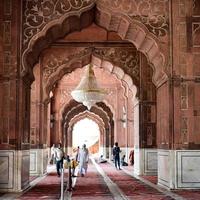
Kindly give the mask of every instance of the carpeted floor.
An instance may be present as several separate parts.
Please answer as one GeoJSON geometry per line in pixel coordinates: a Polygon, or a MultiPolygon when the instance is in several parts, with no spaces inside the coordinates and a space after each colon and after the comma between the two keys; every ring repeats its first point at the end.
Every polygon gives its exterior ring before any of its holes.
{"type": "MultiPolygon", "coordinates": [[[[104,163],[99,165],[107,175],[121,190],[126,197],[131,200],[173,200],[173,198],[162,193],[143,183],[139,180],[127,174],[122,170],[118,170],[112,165],[108,163],[104,163]]],[[[88,174],[84,177],[78,177],[75,188],[72,193],[72,200],[112,200],[113,197],[108,187],[104,181],[102,176],[98,172],[94,165],[90,162],[88,169],[88,174]]],[[[43,199],[54,200],[59,199],[60,193],[60,178],[58,178],[55,172],[51,172],[37,184],[28,191],[15,200],[38,200],[43,199]]],[[[172,191],[188,200],[196,200],[200,199],[200,190],[179,190],[177,191],[172,191]]],[[[156,182],[156,177],[152,176],[145,177],[142,177],[154,183],[156,182]]],[[[132,170],[132,168],[129,169],[132,170]]]]}
{"type": "Polygon", "coordinates": [[[76,185],[74,189],[75,189],[72,193],[72,200],[85,200],[89,199],[98,200],[109,200],[113,199],[111,194],[108,188],[103,179],[99,174],[96,169],[94,165],[90,164],[89,163],[88,172],[85,176],[86,177],[80,177],[80,175],[77,179],[76,185]]]}
{"type": "Polygon", "coordinates": [[[56,173],[51,173],[49,174],[35,186],[21,196],[18,200],[34,200],[43,199],[54,200],[59,199],[60,193],[60,178],[58,178],[56,173]]]}
{"type": "Polygon", "coordinates": [[[147,180],[154,184],[157,184],[157,176],[141,176],[142,178],[147,180]]]}
{"type": "Polygon", "coordinates": [[[118,186],[127,197],[131,200],[131,199],[136,200],[172,200],[172,198],[161,193],[147,185],[136,179],[132,177],[131,177],[121,170],[118,170],[114,168],[114,167],[107,163],[103,164],[100,164],[100,165],[104,171],[114,183],[116,183],[118,186]]]}

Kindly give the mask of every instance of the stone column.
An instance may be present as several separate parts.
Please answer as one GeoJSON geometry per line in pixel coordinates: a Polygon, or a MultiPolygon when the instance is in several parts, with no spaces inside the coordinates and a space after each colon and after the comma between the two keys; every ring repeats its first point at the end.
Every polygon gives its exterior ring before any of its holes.
{"type": "Polygon", "coordinates": [[[40,176],[46,173],[48,158],[49,149],[47,148],[47,144],[50,139],[51,138],[47,138],[47,131],[50,127],[50,121],[46,119],[48,119],[48,102],[44,103],[42,94],[43,90],[42,73],[42,69],[40,64],[35,65],[33,71],[34,72],[35,80],[32,85],[31,92],[31,114],[30,112],[31,120],[31,140],[30,161],[30,175],[36,176],[40,176]]]}
{"type": "Polygon", "coordinates": [[[152,81],[152,76],[153,72],[152,68],[148,64],[147,59],[141,55],[140,58],[140,85],[138,93],[139,94],[136,100],[134,108],[134,125],[135,145],[134,149],[135,151],[134,158],[135,156],[134,172],[139,175],[153,175],[157,174],[157,156],[156,133],[156,89],[152,81]]]}
{"type": "Polygon", "coordinates": [[[171,45],[172,49],[171,54],[172,71],[171,76],[171,80],[167,87],[160,90],[160,98],[157,102],[162,101],[161,96],[165,95],[161,93],[163,90],[171,95],[165,96],[169,101],[166,111],[162,112],[162,116],[158,116],[163,120],[160,129],[158,144],[159,146],[158,159],[158,185],[172,189],[180,189],[185,188],[190,189],[195,189],[200,188],[200,176],[199,172],[200,168],[200,158],[199,115],[200,102],[199,99],[199,89],[200,61],[199,57],[200,51],[199,45],[200,31],[199,33],[200,20],[199,16],[200,10],[200,1],[171,1],[171,26],[171,45]],[[166,115],[165,112],[170,113],[170,115],[166,115]],[[166,125],[168,121],[168,127],[166,125]]]}
{"type": "Polygon", "coordinates": [[[0,44],[0,92],[1,96],[0,105],[0,192],[13,192],[20,191],[28,187],[29,183],[29,153],[30,145],[29,141],[30,127],[30,86],[31,82],[30,77],[20,77],[21,66],[19,57],[20,53],[20,45],[21,29],[20,31],[22,9],[21,1],[7,0],[3,0],[0,4],[0,22],[1,26],[0,33],[1,37],[0,44]]]}

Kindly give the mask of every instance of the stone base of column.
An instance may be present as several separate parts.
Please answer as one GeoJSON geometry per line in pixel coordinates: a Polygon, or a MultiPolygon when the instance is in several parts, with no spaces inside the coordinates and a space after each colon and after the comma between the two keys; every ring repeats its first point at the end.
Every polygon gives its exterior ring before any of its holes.
{"type": "Polygon", "coordinates": [[[50,151],[47,149],[30,149],[30,175],[33,176],[40,176],[46,173],[47,171],[47,167],[49,159],[48,152],[50,151]]]}
{"type": "Polygon", "coordinates": [[[144,148],[146,149],[134,149],[134,173],[138,175],[157,175],[157,149],[148,149],[144,148]]]}
{"type": "Polygon", "coordinates": [[[25,189],[29,186],[29,172],[30,154],[29,150],[20,151],[12,150],[0,150],[0,192],[19,192],[25,189]]]}
{"type": "Polygon", "coordinates": [[[200,150],[158,150],[158,183],[159,185],[169,189],[199,189],[200,187],[200,150]]]}

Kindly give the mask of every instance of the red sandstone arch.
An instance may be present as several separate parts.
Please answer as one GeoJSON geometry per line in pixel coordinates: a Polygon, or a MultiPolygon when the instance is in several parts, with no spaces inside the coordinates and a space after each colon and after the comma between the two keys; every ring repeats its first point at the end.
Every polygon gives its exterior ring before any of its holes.
{"type": "MultiPolygon", "coordinates": [[[[62,127],[66,130],[63,131],[65,135],[67,132],[68,137],[65,136],[64,138],[68,141],[68,146],[71,146],[72,139],[70,134],[72,130],[72,126],[71,124],[75,118],[76,119],[80,114],[80,113],[84,113],[87,112],[99,117],[103,122],[102,126],[103,126],[105,130],[109,130],[109,134],[107,135],[104,134],[106,139],[102,141],[105,141],[105,146],[108,147],[110,143],[112,147],[113,144],[114,130],[111,129],[115,127],[112,126],[112,119],[110,119],[109,112],[105,110],[101,107],[103,103],[99,103],[98,106],[94,106],[91,110],[90,112],[86,110],[85,106],[82,105],[82,104],[75,102],[72,101],[70,107],[68,104],[69,110],[65,110],[63,113],[63,118],[65,115],[65,119],[63,123],[64,124],[66,124],[62,127]],[[66,117],[65,114],[65,113],[67,113],[66,117]]],[[[107,108],[109,111],[111,110],[107,107],[107,108]]]]}
{"type": "Polygon", "coordinates": [[[100,126],[105,126],[104,122],[100,116],[94,113],[90,112],[86,110],[86,111],[83,112],[76,115],[71,119],[69,123],[69,127],[73,127],[73,125],[82,119],[87,118],[88,118],[96,122],[96,123],[102,125],[100,126]]]}
{"type": "Polygon", "coordinates": [[[105,135],[105,125],[101,117],[95,114],[96,113],[87,112],[89,111],[85,111],[81,113],[80,113],[72,118],[69,123],[68,133],[67,134],[68,138],[67,139],[68,143],[67,146],[72,146],[72,134],[73,126],[79,121],[85,118],[88,118],[92,120],[98,124],[100,129],[100,140],[103,141],[104,141],[103,138],[105,135]]]}
{"type": "Polygon", "coordinates": [[[41,51],[45,48],[49,46],[52,42],[61,37],[67,34],[77,30],[81,30],[83,28],[89,26],[93,22],[109,31],[114,31],[124,40],[130,41],[141,52],[145,54],[154,71],[153,77],[153,81],[157,87],[161,84],[167,80],[167,76],[165,72],[165,67],[166,63],[164,54],[161,50],[159,46],[159,41],[153,34],[149,32],[147,28],[140,22],[130,18],[126,15],[121,14],[113,13],[97,5],[95,18],[94,16],[94,3],[90,4],[92,5],[70,13],[66,13],[58,19],[51,21],[45,25],[43,29],[35,34],[30,40],[27,47],[24,51],[22,55],[22,67],[23,65],[22,76],[30,72],[32,76],[32,71],[29,66],[33,67],[36,62],[41,51]]]}
{"type": "MultiPolygon", "coordinates": [[[[81,112],[83,112],[87,110],[87,108],[81,104],[78,104],[78,105],[70,109],[65,116],[65,117],[64,121],[70,122],[73,117],[77,115],[81,112]]],[[[100,116],[104,122],[106,128],[109,127],[109,123],[110,119],[107,112],[102,108],[95,105],[91,108],[90,112],[92,112],[100,116]]]]}
{"type": "Polygon", "coordinates": [[[118,80],[126,82],[133,95],[133,100],[137,92],[137,89],[131,77],[122,70],[121,68],[114,65],[110,62],[97,57],[98,56],[92,55],[92,50],[90,49],[91,50],[86,50],[86,52],[84,55],[76,57],[68,61],[70,62],[63,64],[62,64],[58,67],[56,71],[49,77],[47,81],[44,85],[44,93],[43,100],[45,101],[48,99],[50,91],[55,83],[68,73],[70,73],[74,70],[78,68],[81,68],[86,65],[90,63],[91,63],[100,68],[102,68],[107,71],[116,76],[118,80]]]}
{"type": "MultiPolygon", "coordinates": [[[[66,102],[61,111],[62,118],[65,119],[66,117],[66,113],[70,112],[72,109],[77,107],[78,106],[82,105],[82,104],[75,101],[76,100],[71,99],[70,102],[66,102]]],[[[109,104],[105,104],[104,102],[99,102],[95,105],[98,107],[100,107],[106,112],[109,117],[110,122],[112,119],[113,121],[114,114],[110,108],[109,104]]],[[[87,111],[86,109],[85,111],[87,111]]]]}

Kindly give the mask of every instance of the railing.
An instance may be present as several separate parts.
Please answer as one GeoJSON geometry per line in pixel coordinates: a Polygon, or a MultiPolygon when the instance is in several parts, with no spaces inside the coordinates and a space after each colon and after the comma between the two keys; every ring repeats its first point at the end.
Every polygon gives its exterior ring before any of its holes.
{"type": "Polygon", "coordinates": [[[64,168],[61,168],[61,191],[60,200],[64,200],[64,168]]]}
{"type": "MultiPolygon", "coordinates": [[[[64,200],[66,199],[65,196],[66,193],[64,191],[64,177],[65,173],[64,172],[65,167],[63,164],[63,168],[61,170],[61,187],[60,196],[60,200],[64,200]]],[[[68,168],[68,178],[67,187],[67,191],[72,191],[72,184],[71,169],[71,165],[69,160],[67,164],[68,168]]]]}

